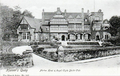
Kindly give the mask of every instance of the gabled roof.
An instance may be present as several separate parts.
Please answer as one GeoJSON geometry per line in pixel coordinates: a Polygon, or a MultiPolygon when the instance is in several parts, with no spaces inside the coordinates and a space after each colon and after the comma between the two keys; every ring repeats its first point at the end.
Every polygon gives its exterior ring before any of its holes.
{"type": "Polygon", "coordinates": [[[50,24],[68,24],[67,20],[65,19],[64,14],[63,16],[61,12],[58,8],[58,12],[57,10],[56,15],[55,14],[51,20],[50,19],[50,24]]]}
{"type": "Polygon", "coordinates": [[[44,17],[46,21],[46,19],[49,20],[57,13],[53,12],[44,12],[44,17]]]}
{"type": "Polygon", "coordinates": [[[41,31],[40,29],[41,25],[41,19],[37,19],[24,16],[23,19],[25,19],[31,28],[37,29],[36,30],[36,32],[41,31]]]}
{"type": "Polygon", "coordinates": [[[76,16],[77,20],[78,19],[82,17],[79,15],[76,16]]]}
{"type": "Polygon", "coordinates": [[[72,15],[70,15],[69,14],[68,19],[73,19],[72,15]]]}

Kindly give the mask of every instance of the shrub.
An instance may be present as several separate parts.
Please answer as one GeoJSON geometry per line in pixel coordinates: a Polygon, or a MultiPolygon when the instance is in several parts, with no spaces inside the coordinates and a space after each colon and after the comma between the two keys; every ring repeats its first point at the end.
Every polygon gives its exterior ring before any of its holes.
{"type": "Polygon", "coordinates": [[[67,42],[68,45],[99,45],[99,43],[97,42],[67,42]]]}

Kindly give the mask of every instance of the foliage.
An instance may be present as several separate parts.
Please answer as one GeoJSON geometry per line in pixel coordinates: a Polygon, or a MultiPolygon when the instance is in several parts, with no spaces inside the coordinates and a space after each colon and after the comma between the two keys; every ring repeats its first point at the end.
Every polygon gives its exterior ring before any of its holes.
{"type": "Polygon", "coordinates": [[[110,26],[109,30],[112,36],[114,36],[114,38],[111,38],[109,41],[116,45],[119,44],[120,44],[120,16],[112,16],[110,20],[109,21],[111,25],[111,28],[110,26]]]}
{"type": "Polygon", "coordinates": [[[28,17],[34,18],[34,17],[30,11],[26,10],[21,14],[28,17]]]}
{"type": "Polygon", "coordinates": [[[110,27],[111,32],[113,35],[117,35],[118,32],[120,32],[119,30],[120,28],[120,17],[118,16],[112,16],[109,21],[111,25],[111,29],[110,27]]]}
{"type": "Polygon", "coordinates": [[[27,10],[25,10],[22,14],[20,10],[21,8],[19,6],[15,6],[14,9],[10,8],[9,7],[2,4],[0,4],[0,29],[3,29],[1,30],[0,31],[1,31],[0,36],[1,38],[2,36],[5,41],[4,37],[5,39],[7,34],[7,37],[9,37],[7,40],[11,40],[9,38],[11,37],[15,37],[17,33],[17,29],[20,21],[22,18],[22,16],[26,16],[31,17],[33,18],[32,13],[27,10]]]}

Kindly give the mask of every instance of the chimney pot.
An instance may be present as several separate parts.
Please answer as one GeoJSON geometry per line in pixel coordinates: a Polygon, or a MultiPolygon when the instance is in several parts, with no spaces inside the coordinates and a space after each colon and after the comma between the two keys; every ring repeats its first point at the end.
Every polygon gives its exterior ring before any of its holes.
{"type": "Polygon", "coordinates": [[[44,13],[44,8],[43,11],[44,13]]]}
{"type": "Polygon", "coordinates": [[[60,7],[59,8],[58,6],[57,11],[60,11],[60,7]]]}

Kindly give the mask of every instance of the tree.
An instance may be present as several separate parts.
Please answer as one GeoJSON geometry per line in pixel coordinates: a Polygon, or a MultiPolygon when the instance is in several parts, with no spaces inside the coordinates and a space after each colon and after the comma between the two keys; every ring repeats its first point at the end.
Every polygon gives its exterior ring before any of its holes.
{"type": "Polygon", "coordinates": [[[116,35],[118,35],[116,34],[120,31],[118,30],[120,27],[120,17],[116,16],[112,16],[109,21],[111,25],[110,31],[111,29],[111,34],[116,35]]]}
{"type": "Polygon", "coordinates": [[[34,17],[31,12],[30,12],[27,10],[25,10],[22,14],[20,10],[21,8],[19,6],[15,6],[14,9],[10,8],[9,7],[2,4],[0,4],[0,37],[4,37],[3,38],[7,37],[9,41],[10,37],[16,37],[17,31],[18,26],[20,21],[22,18],[22,16],[26,16],[34,18],[34,17]]]}
{"type": "Polygon", "coordinates": [[[109,21],[111,25],[111,27],[109,29],[110,33],[115,37],[112,37],[110,40],[113,44],[118,45],[120,44],[120,16],[112,16],[109,21]]]}
{"type": "Polygon", "coordinates": [[[30,11],[26,10],[21,14],[28,17],[34,18],[34,17],[30,11]]]}
{"type": "Polygon", "coordinates": [[[1,37],[0,35],[1,39],[2,39],[2,38],[7,31],[8,33],[8,29],[12,28],[7,26],[9,26],[13,25],[11,23],[13,15],[13,9],[8,7],[9,6],[6,6],[2,4],[0,4],[0,28],[2,29],[1,32],[1,37]]]}

